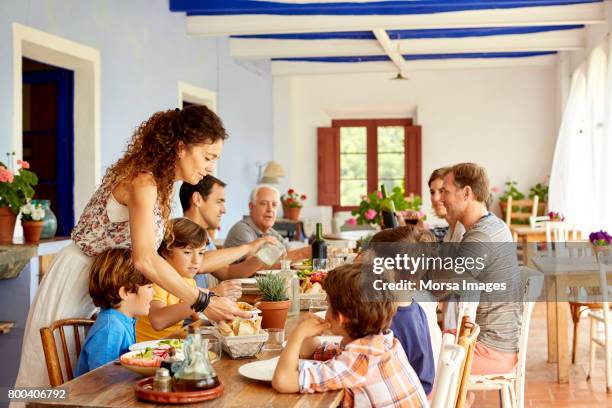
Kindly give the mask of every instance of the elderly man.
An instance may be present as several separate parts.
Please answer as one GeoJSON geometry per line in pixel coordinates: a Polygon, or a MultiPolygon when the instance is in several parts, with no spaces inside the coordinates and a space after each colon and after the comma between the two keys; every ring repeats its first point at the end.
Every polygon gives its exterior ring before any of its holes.
{"type": "Polygon", "coordinates": [[[272,228],[275,223],[277,214],[277,209],[280,203],[280,193],[273,187],[265,185],[260,185],[251,191],[249,206],[249,217],[236,223],[229,231],[224,244],[226,248],[232,247],[249,243],[259,238],[266,236],[270,236],[274,237],[286,247],[287,253],[287,258],[294,260],[297,259],[310,257],[311,251],[309,247],[293,250],[289,250],[290,246],[288,240],[280,235],[277,231],[272,228]]]}
{"type": "MultiPolygon", "coordinates": [[[[184,216],[195,222],[209,231],[210,236],[220,227],[221,217],[226,213],[225,202],[225,183],[211,175],[207,175],[196,186],[184,182],[180,189],[179,195],[184,216]]],[[[212,240],[208,244],[201,271],[205,273],[210,273],[221,281],[252,276],[263,265],[260,260],[252,255],[266,242],[277,242],[267,236],[233,248],[217,250],[212,240]],[[234,264],[231,263],[246,257],[245,261],[234,264]]],[[[215,288],[215,291],[238,291],[239,287],[238,283],[225,282],[215,288]]],[[[200,287],[208,287],[207,275],[200,274],[195,277],[200,287]]]]}
{"type": "Polygon", "coordinates": [[[459,249],[460,255],[466,259],[480,257],[485,259],[483,270],[474,269],[466,271],[476,280],[480,282],[505,283],[507,289],[493,294],[481,292],[479,305],[476,314],[476,323],[480,325],[480,334],[475,347],[472,369],[472,374],[493,374],[510,372],[517,362],[518,342],[521,324],[521,305],[518,294],[519,272],[516,253],[512,244],[513,240],[508,225],[487,210],[487,202],[490,194],[489,182],[485,169],[473,163],[461,163],[452,167],[444,177],[443,188],[443,203],[450,217],[459,221],[466,229],[459,249]]]}

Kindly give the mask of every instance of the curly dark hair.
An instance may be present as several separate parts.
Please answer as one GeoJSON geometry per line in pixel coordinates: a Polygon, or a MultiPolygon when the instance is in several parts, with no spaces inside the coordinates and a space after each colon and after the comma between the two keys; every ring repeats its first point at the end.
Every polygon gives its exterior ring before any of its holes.
{"type": "Polygon", "coordinates": [[[171,202],[175,173],[175,165],[178,159],[178,146],[180,141],[188,148],[196,144],[211,143],[227,139],[228,136],[220,118],[206,106],[200,105],[192,105],[181,110],[177,109],[157,112],[139,126],[135,131],[122,158],[109,168],[105,177],[110,177],[113,184],[132,179],[142,172],[150,172],[156,180],[158,197],[164,219],[168,220],[171,209],[171,202]]]}

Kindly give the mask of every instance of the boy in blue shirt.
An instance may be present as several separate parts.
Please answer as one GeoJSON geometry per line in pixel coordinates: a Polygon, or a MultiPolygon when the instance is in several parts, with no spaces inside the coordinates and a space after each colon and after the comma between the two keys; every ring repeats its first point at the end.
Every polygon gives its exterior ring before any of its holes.
{"type": "MultiPolygon", "coordinates": [[[[425,311],[415,300],[408,302],[397,302],[397,311],[393,318],[390,329],[402,345],[410,364],[418,376],[425,392],[428,396],[432,391],[435,375],[435,363],[429,325],[425,311]]],[[[399,250],[404,249],[409,251],[429,245],[434,245],[436,241],[435,236],[426,229],[413,225],[408,225],[382,230],[373,236],[370,242],[375,256],[389,256],[399,250]],[[388,244],[399,244],[407,244],[402,246],[394,245],[384,246],[388,244]],[[408,244],[422,244],[413,247],[408,244]]],[[[422,277],[423,271],[419,271],[411,277],[416,281],[422,277]]]]}
{"type": "Polygon", "coordinates": [[[132,254],[129,249],[117,248],[106,251],[95,258],[90,270],[89,292],[94,304],[101,308],[95,323],[90,330],[83,345],[75,372],[75,376],[79,376],[118,358],[124,353],[129,351],[129,346],[135,343],[135,316],[148,314],[153,293],[152,283],[135,269],[132,259],[132,254]]]}

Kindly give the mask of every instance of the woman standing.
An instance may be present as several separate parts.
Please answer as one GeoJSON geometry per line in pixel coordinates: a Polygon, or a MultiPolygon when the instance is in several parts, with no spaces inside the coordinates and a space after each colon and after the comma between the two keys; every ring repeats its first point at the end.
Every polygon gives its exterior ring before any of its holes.
{"type": "Polygon", "coordinates": [[[211,171],[220,155],[227,135],[220,119],[205,106],[191,106],[182,110],[177,109],[156,113],[137,128],[122,158],[108,169],[100,185],[88,203],[72,233],[72,243],[59,253],[50,269],[45,275],[30,308],[24,336],[20,366],[16,386],[49,386],[39,329],[60,319],[72,317],[89,317],[96,311],[88,292],[89,268],[95,256],[111,248],[127,247],[132,249],[134,264],[141,273],[212,320],[232,319],[236,316],[248,317],[229,299],[216,296],[211,292],[190,287],[156,251],[164,236],[164,227],[170,215],[174,181],[182,180],[195,185],[211,171]]]}

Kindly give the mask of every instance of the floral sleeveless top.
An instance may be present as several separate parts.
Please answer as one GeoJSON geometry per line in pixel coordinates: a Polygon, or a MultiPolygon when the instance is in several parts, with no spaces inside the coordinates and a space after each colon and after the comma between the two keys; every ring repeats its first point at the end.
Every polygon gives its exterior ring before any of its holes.
{"type": "MultiPolygon", "coordinates": [[[[80,249],[88,256],[95,256],[111,248],[131,248],[131,237],[126,207],[118,203],[112,195],[115,185],[112,181],[112,177],[107,174],[85,208],[77,224],[72,231],[71,238],[80,249]],[[115,216],[113,220],[109,214],[112,204],[120,210],[126,214],[119,220],[115,216]]],[[[159,203],[157,203],[153,213],[156,244],[155,251],[160,246],[164,236],[164,221],[159,203]]]]}

